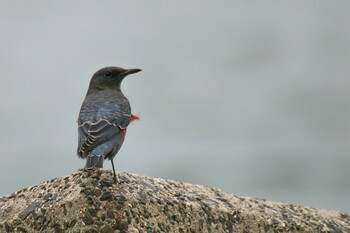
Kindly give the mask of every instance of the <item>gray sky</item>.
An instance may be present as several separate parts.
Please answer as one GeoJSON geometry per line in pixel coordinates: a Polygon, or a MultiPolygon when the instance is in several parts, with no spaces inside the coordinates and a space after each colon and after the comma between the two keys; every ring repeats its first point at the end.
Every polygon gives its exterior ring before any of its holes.
{"type": "Polygon", "coordinates": [[[0,9],[1,46],[0,51],[1,82],[0,167],[0,196],[55,177],[68,175],[83,167],[84,162],[76,157],[77,135],[76,119],[91,76],[99,68],[112,65],[128,68],[142,68],[142,72],[125,80],[121,88],[131,103],[133,112],[141,115],[141,121],[134,123],[129,127],[126,140],[115,161],[117,170],[217,187],[229,193],[350,212],[350,90],[350,29],[350,1],[271,1],[267,2],[249,1],[181,1],[171,2],[159,1],[145,2],[91,1],[87,4],[82,1],[5,1],[0,9]]]}

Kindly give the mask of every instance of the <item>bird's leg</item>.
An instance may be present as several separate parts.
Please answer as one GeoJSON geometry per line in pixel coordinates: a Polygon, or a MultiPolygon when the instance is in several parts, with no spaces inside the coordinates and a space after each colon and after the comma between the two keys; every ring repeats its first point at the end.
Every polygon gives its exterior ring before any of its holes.
{"type": "Polygon", "coordinates": [[[113,172],[114,180],[117,185],[117,183],[118,181],[116,175],[114,166],[113,159],[111,159],[111,161],[113,172]]]}

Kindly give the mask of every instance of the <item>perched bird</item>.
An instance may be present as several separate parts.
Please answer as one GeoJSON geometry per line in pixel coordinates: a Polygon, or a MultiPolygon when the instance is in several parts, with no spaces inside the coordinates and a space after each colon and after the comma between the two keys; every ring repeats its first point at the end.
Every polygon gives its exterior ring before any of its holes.
{"type": "Polygon", "coordinates": [[[105,67],[96,72],[91,79],[87,93],[80,110],[78,121],[78,146],[77,151],[78,157],[86,159],[86,163],[85,168],[102,168],[104,159],[111,160],[115,181],[116,177],[114,166],[113,159],[123,144],[127,127],[131,121],[140,119],[136,116],[131,114],[131,108],[128,100],[123,94],[120,88],[122,80],[127,76],[141,71],[141,69],[125,69],[118,67],[105,67]]]}

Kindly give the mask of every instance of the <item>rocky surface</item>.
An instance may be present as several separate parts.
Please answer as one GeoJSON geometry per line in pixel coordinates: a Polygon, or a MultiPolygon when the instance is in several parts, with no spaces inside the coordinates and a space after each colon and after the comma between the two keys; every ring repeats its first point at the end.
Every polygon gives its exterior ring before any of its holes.
{"type": "Polygon", "coordinates": [[[350,232],[350,215],[337,212],[262,200],[254,198],[243,198],[227,194],[217,189],[196,185],[123,173],[118,174],[118,183],[114,184],[111,171],[101,170],[89,170],[78,172],[69,176],[57,178],[16,192],[0,198],[0,232],[100,232],[104,233],[121,232],[141,232],[241,232],[331,232],[340,233],[350,232]]]}

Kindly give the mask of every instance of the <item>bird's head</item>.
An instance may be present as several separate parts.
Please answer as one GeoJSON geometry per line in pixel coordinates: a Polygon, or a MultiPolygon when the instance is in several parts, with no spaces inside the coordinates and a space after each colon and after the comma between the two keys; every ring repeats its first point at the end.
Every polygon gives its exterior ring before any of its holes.
{"type": "Polygon", "coordinates": [[[125,69],[118,67],[106,67],[99,70],[95,73],[91,79],[89,89],[89,91],[95,90],[112,89],[120,90],[120,85],[123,79],[127,76],[131,74],[136,73],[141,71],[141,69],[125,69]]]}

